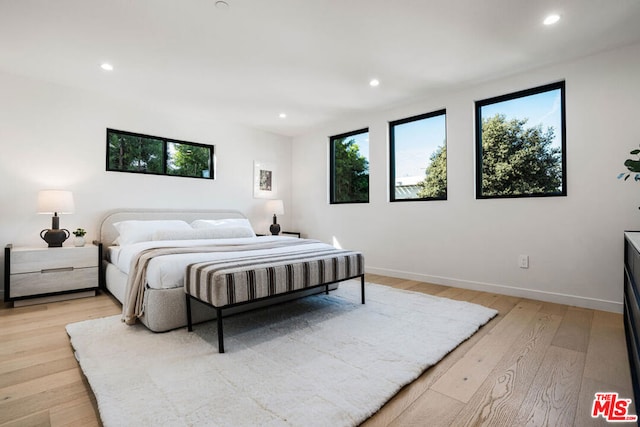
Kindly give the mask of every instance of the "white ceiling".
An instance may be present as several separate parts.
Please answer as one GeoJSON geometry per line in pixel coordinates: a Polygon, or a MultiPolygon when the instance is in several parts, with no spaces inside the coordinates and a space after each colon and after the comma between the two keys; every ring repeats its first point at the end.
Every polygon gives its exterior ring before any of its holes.
{"type": "Polygon", "coordinates": [[[296,135],[315,125],[354,113],[401,104],[439,90],[479,82],[640,41],[640,0],[226,0],[230,7],[223,11],[215,6],[216,0],[0,0],[0,71],[27,76],[107,94],[136,102],[150,102],[158,108],[168,105],[205,118],[214,117],[284,135],[296,135]],[[552,11],[563,17],[557,25],[546,28],[541,20],[552,11]],[[112,63],[115,71],[105,73],[99,66],[104,61],[112,63]],[[382,83],[376,89],[369,86],[368,81],[375,77],[382,83]],[[286,120],[277,116],[286,111],[286,120]]]}

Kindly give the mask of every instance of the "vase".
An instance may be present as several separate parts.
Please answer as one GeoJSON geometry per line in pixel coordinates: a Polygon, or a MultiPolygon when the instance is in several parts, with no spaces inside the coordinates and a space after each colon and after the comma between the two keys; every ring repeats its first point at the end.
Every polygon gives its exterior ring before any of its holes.
{"type": "Polygon", "coordinates": [[[81,247],[85,245],[85,238],[82,236],[76,236],[74,239],[74,246],[79,247],[81,247]]]}

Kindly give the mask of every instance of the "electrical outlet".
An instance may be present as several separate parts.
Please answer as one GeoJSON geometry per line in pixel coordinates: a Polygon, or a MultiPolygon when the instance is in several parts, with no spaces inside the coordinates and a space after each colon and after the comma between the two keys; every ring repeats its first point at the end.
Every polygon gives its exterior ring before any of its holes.
{"type": "Polygon", "coordinates": [[[529,268],[529,259],[528,255],[520,255],[519,258],[518,264],[520,268],[526,269],[529,268]]]}

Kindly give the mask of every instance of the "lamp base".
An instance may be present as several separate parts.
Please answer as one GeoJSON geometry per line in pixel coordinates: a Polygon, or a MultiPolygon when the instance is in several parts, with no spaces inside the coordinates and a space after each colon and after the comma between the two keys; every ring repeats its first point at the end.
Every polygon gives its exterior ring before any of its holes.
{"type": "Polygon", "coordinates": [[[270,231],[272,235],[277,235],[280,233],[281,229],[280,225],[276,223],[275,223],[270,226],[270,231]]]}
{"type": "Polygon", "coordinates": [[[61,247],[66,239],[70,236],[70,232],[66,229],[45,229],[41,231],[40,236],[44,241],[48,243],[48,247],[61,247]]]}

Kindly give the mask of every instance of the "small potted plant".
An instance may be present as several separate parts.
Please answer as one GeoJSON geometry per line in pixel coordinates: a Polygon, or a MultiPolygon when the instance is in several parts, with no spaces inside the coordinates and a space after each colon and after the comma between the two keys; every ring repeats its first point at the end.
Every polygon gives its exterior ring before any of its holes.
{"type": "Polygon", "coordinates": [[[75,237],[74,240],[74,245],[77,247],[81,247],[85,245],[85,240],[84,236],[86,235],[86,231],[82,228],[77,228],[73,233],[75,237]]]}

